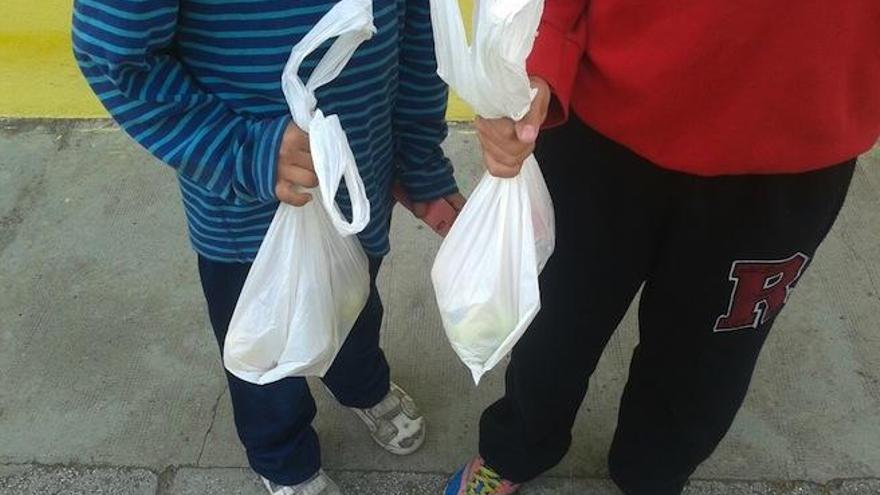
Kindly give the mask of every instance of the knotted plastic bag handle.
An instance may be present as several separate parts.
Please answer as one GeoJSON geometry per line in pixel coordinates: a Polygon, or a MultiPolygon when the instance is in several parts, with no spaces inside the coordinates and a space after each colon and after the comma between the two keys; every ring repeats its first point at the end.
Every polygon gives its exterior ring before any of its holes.
{"type": "Polygon", "coordinates": [[[293,47],[282,76],[282,88],[295,124],[308,133],[314,169],[319,181],[320,198],[334,226],[341,235],[349,235],[361,232],[370,221],[370,204],[346,135],[336,115],[325,116],[318,108],[314,91],[336,78],[349,61],[360,44],[372,37],[376,30],[373,24],[372,0],[341,0],[293,47]],[[305,58],[329,40],[336,38],[305,83],[300,79],[298,72],[305,58]],[[351,201],[352,221],[347,222],[335,201],[340,181],[344,180],[351,201]]]}

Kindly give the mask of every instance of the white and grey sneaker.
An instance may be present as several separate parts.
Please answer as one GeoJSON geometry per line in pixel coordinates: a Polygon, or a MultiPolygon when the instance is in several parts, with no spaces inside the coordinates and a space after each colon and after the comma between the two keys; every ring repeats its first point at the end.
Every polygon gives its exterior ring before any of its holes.
{"type": "Polygon", "coordinates": [[[284,486],[275,484],[261,476],[263,483],[270,495],[341,495],[341,491],[336,484],[323,470],[319,470],[312,478],[302,483],[292,486],[284,486]]]}
{"type": "Polygon", "coordinates": [[[397,455],[406,455],[414,453],[423,444],[425,437],[425,421],[415,404],[413,399],[402,389],[392,382],[390,386],[390,391],[379,404],[367,409],[351,408],[368,427],[372,437],[379,445],[391,453],[397,455]]]}

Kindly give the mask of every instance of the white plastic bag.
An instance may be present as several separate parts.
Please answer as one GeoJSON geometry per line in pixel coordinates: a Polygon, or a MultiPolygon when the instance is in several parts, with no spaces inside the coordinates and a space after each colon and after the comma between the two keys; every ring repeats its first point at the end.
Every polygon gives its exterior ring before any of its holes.
{"type": "Polygon", "coordinates": [[[368,299],[370,281],[368,261],[356,236],[369,222],[370,205],[346,136],[336,115],[326,116],[316,107],[315,90],[337,77],[358,46],[375,32],[371,0],[343,0],[332,8],[292,50],[282,78],[282,86],[295,123],[308,132],[312,157],[319,185],[313,192],[313,200],[303,207],[280,204],[245,282],[229,326],[224,349],[224,365],[234,375],[250,383],[267,384],[289,376],[324,376],[368,299]],[[336,38],[305,84],[297,75],[304,58],[331,38],[336,38]],[[344,180],[352,205],[352,222],[347,222],[335,202],[340,180],[344,180]]]}
{"type": "MultiPolygon", "coordinates": [[[[519,176],[512,179],[501,179],[484,175],[440,248],[432,270],[432,279],[446,334],[453,348],[470,370],[476,383],[512,349],[540,309],[539,274],[555,248],[555,227],[552,201],[537,162],[531,155],[526,161],[519,176]]],[[[543,0],[481,0],[476,3],[473,44],[469,47],[457,0],[430,0],[439,75],[483,117],[521,119],[528,111],[533,95],[525,68],[525,61],[531,50],[543,7],[543,0]]]]}

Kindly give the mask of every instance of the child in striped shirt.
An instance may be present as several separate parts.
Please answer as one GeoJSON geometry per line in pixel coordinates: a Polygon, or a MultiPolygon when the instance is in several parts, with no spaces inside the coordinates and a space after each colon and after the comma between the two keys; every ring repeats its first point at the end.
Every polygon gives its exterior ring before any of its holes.
{"type": "MultiPolygon", "coordinates": [[[[316,185],[305,134],[293,124],[281,89],[280,76],[292,46],[335,4],[333,0],[75,0],[73,34],[75,56],[90,85],[116,121],[133,139],[175,170],[213,328],[221,346],[243,282],[280,200],[298,206],[311,199],[296,187],[316,185]]],[[[357,412],[379,444],[396,455],[413,453],[423,442],[424,421],[409,395],[389,380],[389,369],[378,342],[383,308],[374,282],[382,259],[389,249],[388,232],[392,205],[391,184],[398,179],[416,205],[415,212],[423,211],[425,202],[444,197],[459,209],[462,205],[450,164],[439,146],[448,132],[444,119],[448,89],[436,74],[428,0],[374,0],[376,35],[361,46],[337,79],[317,91],[318,105],[327,114],[338,114],[349,140],[371,203],[371,223],[358,237],[371,260],[372,290],[366,306],[324,381],[339,402],[357,412]]],[[[261,387],[227,374],[238,433],[253,467],[271,494],[340,493],[321,468],[318,438],[311,424],[316,408],[304,378],[289,378],[261,387]]],[[[305,79],[323,54],[321,49],[304,62],[301,76],[305,79]]],[[[350,209],[344,191],[337,200],[345,213],[350,209]]]]}

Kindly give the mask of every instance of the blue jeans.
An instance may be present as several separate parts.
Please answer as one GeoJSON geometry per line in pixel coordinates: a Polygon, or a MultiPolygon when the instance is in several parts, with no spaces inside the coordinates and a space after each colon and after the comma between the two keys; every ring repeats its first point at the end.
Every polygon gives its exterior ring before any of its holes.
{"type": "MultiPolygon", "coordinates": [[[[291,377],[266,385],[256,385],[242,380],[226,372],[238,435],[246,450],[249,462],[254,471],[278,485],[294,485],[309,479],[320,469],[321,461],[318,437],[311,424],[316,412],[316,407],[305,378],[291,377]]],[[[340,403],[349,407],[368,408],[380,402],[389,391],[389,367],[379,344],[383,308],[375,282],[382,259],[370,259],[371,291],[365,307],[323,381],[340,403]]],[[[221,350],[235,305],[251,264],[216,262],[200,256],[198,262],[201,281],[213,329],[221,350]]]]}

